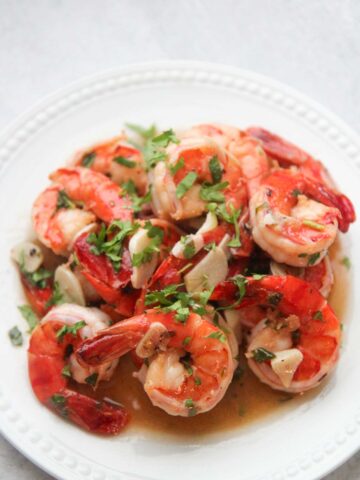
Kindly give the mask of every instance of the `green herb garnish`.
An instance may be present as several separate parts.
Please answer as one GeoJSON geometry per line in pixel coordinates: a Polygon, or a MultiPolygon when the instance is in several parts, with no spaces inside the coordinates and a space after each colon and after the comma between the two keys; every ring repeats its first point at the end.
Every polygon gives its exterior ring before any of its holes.
{"type": "Polygon", "coordinates": [[[135,163],[137,162],[128,159],[122,156],[118,156],[114,158],[113,161],[120,165],[124,166],[128,168],[135,168],[137,164],[135,163]]]}
{"type": "Polygon", "coordinates": [[[39,320],[37,316],[33,310],[29,305],[20,305],[22,306],[18,306],[18,309],[21,313],[23,317],[27,322],[29,327],[29,333],[31,333],[39,323],[39,320]]]}
{"type": "Polygon", "coordinates": [[[96,157],[96,153],[94,152],[89,152],[84,155],[81,161],[81,164],[83,167],[90,168],[94,162],[94,161],[96,157]]]}
{"type": "Polygon", "coordinates": [[[56,337],[60,343],[63,340],[64,336],[68,334],[75,336],[76,336],[78,331],[86,325],[85,321],[79,321],[72,325],[63,325],[58,331],[57,330],[56,337]]]}
{"type": "Polygon", "coordinates": [[[209,167],[212,179],[214,184],[221,182],[222,176],[222,168],[217,156],[216,155],[210,159],[209,163],[209,167]]]}
{"type": "Polygon", "coordinates": [[[256,362],[261,363],[275,358],[275,354],[264,348],[260,347],[259,348],[252,350],[252,357],[256,362]]]}
{"type": "Polygon", "coordinates": [[[13,326],[8,332],[8,335],[10,339],[12,344],[15,346],[21,346],[23,343],[23,337],[21,332],[17,326],[13,326]]]}
{"type": "Polygon", "coordinates": [[[181,199],[192,186],[196,180],[198,175],[194,172],[189,172],[179,183],[176,188],[176,194],[177,198],[181,199]]]}

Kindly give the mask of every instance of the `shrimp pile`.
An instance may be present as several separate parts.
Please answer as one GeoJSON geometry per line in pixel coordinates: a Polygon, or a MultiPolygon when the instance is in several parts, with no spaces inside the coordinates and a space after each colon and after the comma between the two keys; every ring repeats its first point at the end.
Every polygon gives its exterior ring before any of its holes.
{"type": "MultiPolygon", "coordinates": [[[[100,383],[109,381],[122,357],[129,352],[137,369],[134,381],[139,381],[153,405],[172,415],[189,417],[209,411],[223,399],[237,368],[240,354],[245,356],[248,366],[258,379],[273,389],[298,394],[318,386],[334,368],[339,358],[341,323],[327,301],[334,282],[329,250],[340,231],[346,233],[356,216],[349,198],[337,190],[323,164],[295,145],[260,127],[243,130],[226,125],[204,124],[176,133],[171,129],[158,134],[154,126],[146,129],[131,124],[120,136],[78,152],[66,166],[58,169],[49,176],[51,182],[39,195],[32,206],[32,221],[37,240],[21,242],[10,253],[18,266],[22,284],[29,304],[19,308],[30,326],[28,365],[31,386],[37,399],[54,412],[90,432],[112,436],[121,432],[130,420],[128,409],[109,398],[97,399],[76,387],[86,383],[95,391],[100,383]]],[[[22,334],[15,326],[10,333],[15,344],[22,344],[22,334]]]]}

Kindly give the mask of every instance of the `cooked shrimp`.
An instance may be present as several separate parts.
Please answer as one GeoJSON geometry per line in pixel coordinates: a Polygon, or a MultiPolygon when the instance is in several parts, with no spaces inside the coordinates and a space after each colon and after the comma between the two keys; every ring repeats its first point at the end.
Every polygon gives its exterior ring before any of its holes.
{"type": "Polygon", "coordinates": [[[91,337],[109,325],[109,317],[97,309],[91,309],[70,304],[64,304],[54,308],[43,318],[41,322],[32,333],[28,354],[30,380],[33,390],[39,401],[61,416],[65,417],[81,427],[92,432],[111,435],[119,433],[128,422],[128,414],[124,408],[106,400],[99,401],[68,389],[68,378],[72,377],[77,383],[89,383],[95,387],[100,380],[109,380],[118,361],[104,362],[101,366],[89,367],[79,364],[73,352],[83,339],[91,337]]]}
{"type": "Polygon", "coordinates": [[[86,210],[93,212],[98,218],[107,223],[109,223],[114,220],[123,220],[121,221],[131,220],[133,216],[131,203],[128,197],[122,195],[122,190],[117,184],[101,173],[81,167],[74,168],[61,168],[57,170],[50,175],[50,179],[61,185],[66,193],[72,201],[83,203],[86,210]]]}
{"type": "Polygon", "coordinates": [[[269,171],[270,163],[261,145],[256,139],[245,132],[235,127],[219,124],[202,124],[194,127],[184,133],[184,137],[204,136],[212,138],[223,150],[238,162],[242,170],[242,174],[246,181],[250,196],[254,193],[258,186],[261,178],[269,171]]]}
{"type": "Polygon", "coordinates": [[[211,173],[210,162],[215,159],[218,166],[218,179],[226,183],[219,192],[236,209],[246,204],[247,195],[241,169],[212,139],[204,137],[198,138],[185,138],[178,145],[172,144],[167,148],[168,162],[159,162],[150,174],[150,178],[153,186],[152,196],[155,213],[161,218],[179,220],[197,217],[205,212],[206,202],[205,197],[201,194],[202,184],[206,182],[211,185],[213,179],[211,173]]]}
{"type": "MultiPolygon", "coordinates": [[[[338,358],[340,342],[340,322],[322,295],[308,283],[298,278],[288,275],[286,276],[266,276],[258,280],[251,278],[247,279],[245,296],[236,308],[241,309],[250,305],[261,305],[265,308],[263,320],[254,327],[251,334],[246,354],[250,367],[260,380],[273,388],[293,393],[298,393],[316,387],[320,382],[335,366],[338,358]]],[[[231,282],[225,282],[214,291],[213,299],[222,299],[232,303],[236,298],[237,287],[231,282]]]]}
{"type": "Polygon", "coordinates": [[[133,315],[136,303],[140,295],[140,288],[145,287],[160,262],[171,247],[179,237],[179,230],[174,226],[165,220],[153,219],[146,222],[142,221],[136,223],[131,226],[126,224],[111,224],[103,240],[110,248],[108,255],[104,252],[94,251],[94,246],[88,233],[80,234],[74,244],[74,249],[81,273],[106,302],[112,304],[116,312],[126,317],[133,315]],[[138,263],[133,261],[136,256],[144,257],[138,263]],[[155,236],[151,237],[150,226],[155,227],[153,231],[155,236]],[[128,233],[121,237],[128,227],[128,233]],[[114,264],[115,256],[117,260],[114,264]]]}
{"type": "Polygon", "coordinates": [[[326,299],[329,295],[334,282],[334,277],[330,259],[328,255],[326,255],[321,262],[314,266],[302,268],[293,267],[283,264],[279,264],[273,261],[270,264],[270,270],[273,275],[293,275],[306,281],[318,290],[326,299]]]}
{"type": "Polygon", "coordinates": [[[309,154],[293,144],[274,134],[260,127],[251,127],[246,130],[250,135],[259,140],[268,156],[276,160],[284,167],[297,166],[302,175],[310,179],[327,187],[323,192],[322,203],[329,205],[335,205],[340,211],[339,226],[341,231],[345,232],[348,230],[350,223],[354,222],[356,218],[354,208],[351,202],[347,197],[336,190],[332,179],[322,163],[316,160],[309,154]]]}
{"type": "Polygon", "coordinates": [[[210,321],[192,312],[184,323],[177,321],[174,312],[167,313],[157,310],[149,310],[143,314],[121,322],[98,334],[95,338],[85,341],[77,351],[79,361],[94,366],[110,361],[134,349],[138,356],[149,359],[149,367],[141,372],[145,391],[154,405],[158,406],[171,415],[189,416],[205,412],[213,408],[223,397],[232,379],[235,366],[228,340],[222,331],[210,321]]]}
{"type": "Polygon", "coordinates": [[[126,142],[125,136],[118,136],[106,142],[95,145],[84,151],[79,152],[75,157],[73,161],[75,166],[86,167],[106,175],[114,182],[119,185],[130,180],[133,181],[138,191],[141,195],[145,194],[147,187],[147,177],[144,166],[144,161],[140,151],[126,142]]]}
{"type": "Polygon", "coordinates": [[[96,219],[95,215],[91,212],[77,207],[75,203],[69,202],[60,202],[64,195],[64,190],[62,186],[58,185],[52,185],[43,191],[37,198],[33,206],[32,213],[32,218],[34,229],[40,241],[47,247],[57,254],[67,256],[69,253],[69,246],[78,233],[87,226],[93,223],[96,219]]]}
{"type": "Polygon", "coordinates": [[[278,169],[263,179],[260,189],[252,197],[250,201],[250,216],[253,229],[252,231],[255,242],[277,262],[299,267],[318,264],[325,256],[328,249],[335,240],[338,229],[338,220],[341,214],[337,208],[327,206],[306,196],[316,197],[316,189],[306,181],[304,177],[288,170],[278,169]]]}

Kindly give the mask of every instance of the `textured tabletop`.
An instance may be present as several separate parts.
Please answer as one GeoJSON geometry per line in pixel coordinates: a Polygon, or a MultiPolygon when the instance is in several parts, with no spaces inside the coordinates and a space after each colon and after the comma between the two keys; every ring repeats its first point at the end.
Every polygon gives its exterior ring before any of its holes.
{"type": "MultiPolygon", "coordinates": [[[[130,63],[163,59],[179,59],[202,60],[230,64],[262,73],[286,83],[309,95],[339,115],[356,130],[360,132],[360,29],[360,2],[356,0],[122,0],[18,0],[14,1],[0,0],[0,130],[45,95],[75,80],[96,72],[130,63]]],[[[31,464],[0,437],[0,480],[43,480],[51,478],[31,464]]],[[[354,480],[360,478],[360,453],[328,477],[327,480],[354,480]]]]}

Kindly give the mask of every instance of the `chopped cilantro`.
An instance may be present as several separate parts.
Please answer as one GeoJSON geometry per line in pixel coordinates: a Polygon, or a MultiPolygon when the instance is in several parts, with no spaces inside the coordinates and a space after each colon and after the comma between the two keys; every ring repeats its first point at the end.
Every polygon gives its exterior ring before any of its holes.
{"type": "Polygon", "coordinates": [[[215,331],[217,332],[213,332],[206,337],[206,338],[210,338],[219,340],[222,343],[226,343],[226,335],[221,331],[215,331]]]}
{"type": "Polygon", "coordinates": [[[252,275],[252,277],[253,279],[258,281],[262,279],[268,275],[264,274],[258,274],[256,273],[252,275]]]}
{"type": "Polygon", "coordinates": [[[60,190],[58,193],[58,197],[56,206],[56,210],[58,210],[62,208],[67,209],[72,209],[76,208],[76,204],[69,197],[66,193],[65,190],[60,190]]]}
{"type": "Polygon", "coordinates": [[[51,278],[53,274],[49,271],[42,267],[39,268],[39,269],[32,273],[30,273],[24,270],[24,265],[20,263],[20,269],[21,271],[24,275],[27,281],[33,286],[38,287],[36,288],[42,289],[46,288],[47,284],[47,279],[51,278]]]}
{"type": "Polygon", "coordinates": [[[15,326],[8,331],[8,335],[10,339],[12,344],[15,346],[21,346],[23,343],[23,337],[21,332],[17,326],[15,326]]]}
{"type": "Polygon", "coordinates": [[[323,315],[321,311],[319,310],[314,313],[313,318],[314,320],[323,321],[323,315]]]}
{"type": "Polygon", "coordinates": [[[200,386],[202,383],[201,378],[199,377],[194,377],[194,382],[196,386],[200,386]]]}
{"type": "Polygon", "coordinates": [[[229,184],[228,182],[224,182],[215,184],[211,184],[204,182],[201,187],[200,194],[200,198],[205,201],[208,202],[222,203],[226,200],[222,192],[229,184]]]}
{"type": "Polygon", "coordinates": [[[139,125],[130,123],[126,123],[126,127],[142,137],[145,140],[149,140],[153,138],[156,134],[156,127],[153,123],[150,127],[146,128],[145,128],[139,125]]]}
{"type": "Polygon", "coordinates": [[[51,399],[54,404],[54,405],[62,407],[65,406],[66,402],[66,398],[62,395],[58,394],[53,394],[55,395],[52,395],[51,399]]]}
{"type": "Polygon", "coordinates": [[[56,336],[56,337],[60,343],[63,339],[65,335],[70,334],[74,336],[76,336],[78,331],[85,326],[87,324],[83,321],[79,321],[72,325],[64,325],[57,331],[56,336]]]}
{"type": "Polygon", "coordinates": [[[186,259],[190,259],[191,258],[196,254],[196,251],[194,242],[191,238],[191,236],[182,236],[180,241],[184,247],[183,250],[183,254],[186,259]]]}
{"type": "Polygon", "coordinates": [[[184,405],[188,410],[188,414],[189,416],[193,416],[196,415],[197,411],[196,410],[195,405],[192,399],[190,398],[186,400],[185,401],[184,405]]]}
{"type": "Polygon", "coordinates": [[[260,363],[265,362],[274,358],[275,358],[275,354],[264,348],[260,347],[256,349],[255,349],[250,353],[252,353],[252,357],[256,362],[260,363]]]}
{"type": "Polygon", "coordinates": [[[192,186],[196,180],[198,175],[194,172],[189,172],[177,186],[176,189],[176,194],[177,198],[181,199],[192,186]]]}
{"type": "Polygon", "coordinates": [[[94,373],[89,376],[85,378],[85,382],[90,385],[94,387],[95,387],[98,379],[98,373],[94,373]]]}
{"type": "Polygon", "coordinates": [[[82,157],[81,164],[83,167],[90,168],[94,162],[94,161],[96,157],[96,153],[94,152],[90,152],[88,153],[87,153],[82,157]]]}
{"type": "Polygon", "coordinates": [[[192,337],[188,336],[186,337],[185,337],[182,343],[185,347],[186,346],[190,343],[191,339],[191,338],[192,337]]]}
{"type": "Polygon", "coordinates": [[[351,268],[351,264],[350,259],[346,256],[345,255],[341,261],[341,264],[345,266],[348,270],[349,269],[351,268]]]}
{"type": "Polygon", "coordinates": [[[240,274],[235,276],[230,279],[236,286],[238,288],[237,297],[238,297],[236,301],[232,304],[228,306],[218,308],[218,310],[228,309],[232,309],[241,303],[242,300],[246,293],[246,286],[248,282],[246,278],[242,274],[241,276],[240,274]]]}
{"type": "Polygon", "coordinates": [[[211,242],[205,245],[204,248],[207,251],[211,251],[215,250],[216,246],[216,244],[213,240],[213,242],[211,242]]]}
{"type": "Polygon", "coordinates": [[[217,156],[215,155],[210,159],[209,163],[209,167],[212,179],[214,184],[221,182],[222,176],[222,168],[217,156]]]}
{"type": "Polygon", "coordinates": [[[55,282],[54,285],[52,294],[48,301],[46,303],[46,308],[48,308],[52,306],[57,305],[64,303],[64,298],[62,293],[61,292],[58,282],[55,282]]]}
{"type": "Polygon", "coordinates": [[[180,143],[179,139],[176,136],[173,130],[171,129],[170,129],[166,131],[155,137],[152,138],[152,143],[160,147],[166,148],[170,143],[174,143],[176,144],[180,143]]]}
{"type": "Polygon", "coordinates": [[[113,161],[120,165],[122,165],[128,168],[135,168],[137,164],[135,163],[137,162],[128,159],[122,156],[118,156],[114,158],[113,161]]]}
{"type": "Polygon", "coordinates": [[[296,188],[292,191],[291,195],[295,197],[298,197],[301,193],[301,191],[297,188],[296,188]]]}
{"type": "Polygon", "coordinates": [[[29,305],[20,305],[22,306],[18,306],[18,309],[21,313],[23,317],[27,322],[29,327],[29,333],[31,333],[39,323],[39,320],[37,316],[33,310],[29,305]]]}
{"type": "Polygon", "coordinates": [[[174,165],[170,165],[169,169],[172,176],[175,176],[177,172],[185,166],[185,162],[183,157],[181,157],[174,165]]]}
{"type": "Polygon", "coordinates": [[[70,365],[65,365],[62,370],[62,376],[69,378],[71,378],[72,375],[71,374],[70,365]]]}
{"type": "Polygon", "coordinates": [[[311,255],[309,255],[308,261],[308,265],[311,266],[315,264],[320,257],[320,252],[316,253],[315,253],[311,255]]]}

